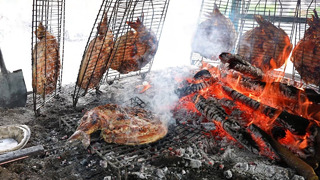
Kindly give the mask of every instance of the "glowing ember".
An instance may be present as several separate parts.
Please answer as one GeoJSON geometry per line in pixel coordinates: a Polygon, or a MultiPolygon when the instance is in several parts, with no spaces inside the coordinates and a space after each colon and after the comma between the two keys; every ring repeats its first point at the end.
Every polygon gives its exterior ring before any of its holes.
{"type": "MultiPolygon", "coordinates": [[[[269,72],[266,76],[263,83],[252,81],[253,87],[247,84],[250,81],[242,75],[231,70],[221,70],[204,62],[201,68],[208,70],[212,76],[211,78],[217,78],[220,80],[196,92],[201,95],[206,99],[214,98],[219,100],[230,101],[234,102],[232,106],[221,104],[227,114],[231,117],[235,117],[243,127],[248,127],[252,124],[254,124],[269,134],[271,134],[273,128],[283,126],[276,120],[282,110],[285,110],[296,115],[301,116],[310,120],[310,110],[309,106],[312,104],[305,95],[303,90],[299,90],[297,94],[298,99],[297,99],[283,95],[281,81],[284,73],[278,73],[275,78],[271,77],[269,72]],[[227,86],[250,98],[277,110],[271,118],[261,112],[264,110],[255,109],[256,110],[238,101],[233,100],[223,89],[224,86],[227,86]],[[238,117],[233,114],[237,109],[242,113],[238,117]]],[[[285,136],[278,138],[278,141],[293,152],[300,152],[308,146],[309,133],[299,136],[294,134],[287,129],[285,129],[285,136]]],[[[197,109],[192,99],[196,93],[192,93],[179,99],[179,102],[175,108],[176,111],[183,109],[189,112],[201,116],[201,113],[197,109]]],[[[256,142],[261,150],[260,154],[268,157],[272,159],[279,158],[269,148],[261,138],[256,136],[252,132],[252,137],[256,142]]],[[[213,121],[217,128],[211,132],[215,139],[220,139],[224,137],[230,141],[236,141],[233,137],[226,132],[221,126],[220,122],[213,121]]],[[[211,80],[207,77],[201,77],[199,78],[188,78],[186,81],[192,84],[200,83],[211,80]]],[[[210,122],[211,120],[206,119],[202,121],[210,122]]],[[[313,111],[313,114],[317,114],[317,112],[313,111]]]]}
{"type": "Polygon", "coordinates": [[[146,80],[145,82],[144,80],[143,85],[139,85],[135,87],[137,88],[141,88],[142,86],[142,90],[138,93],[143,93],[148,90],[148,89],[152,87],[146,80]]]}

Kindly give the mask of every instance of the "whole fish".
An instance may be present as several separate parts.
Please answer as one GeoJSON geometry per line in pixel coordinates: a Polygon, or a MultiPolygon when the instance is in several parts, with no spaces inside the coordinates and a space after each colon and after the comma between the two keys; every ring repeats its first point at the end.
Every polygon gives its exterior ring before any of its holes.
{"type": "Polygon", "coordinates": [[[34,32],[39,40],[35,45],[33,52],[32,79],[32,85],[37,94],[44,96],[50,94],[54,92],[56,88],[57,82],[60,72],[60,62],[59,45],[57,40],[55,36],[48,32],[41,22],[40,22],[38,27],[36,31],[34,32]]]}

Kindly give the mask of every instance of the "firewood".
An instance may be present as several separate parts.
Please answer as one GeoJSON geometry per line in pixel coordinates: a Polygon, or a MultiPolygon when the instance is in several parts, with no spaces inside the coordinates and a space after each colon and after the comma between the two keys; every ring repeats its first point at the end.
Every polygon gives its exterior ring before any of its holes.
{"type": "Polygon", "coordinates": [[[265,140],[269,142],[272,147],[282,160],[290,167],[294,169],[307,180],[316,180],[320,179],[318,177],[311,166],[310,166],[305,162],[303,160],[296,156],[290,151],[283,146],[272,137],[257,126],[253,124],[252,123],[249,127],[251,131],[259,131],[259,132],[265,139],[265,140]]]}
{"type": "MultiPolygon", "coordinates": [[[[307,115],[311,115],[312,118],[316,120],[320,120],[320,114],[318,114],[320,107],[320,95],[315,91],[311,89],[307,89],[303,90],[297,88],[280,82],[273,82],[267,85],[268,84],[259,80],[254,80],[247,77],[244,77],[237,73],[228,71],[228,72],[233,74],[229,75],[225,72],[221,74],[221,81],[231,86],[235,84],[237,88],[258,97],[263,93],[268,94],[269,92],[278,96],[268,96],[269,100],[274,102],[279,99],[283,102],[280,107],[292,113],[301,114],[301,106],[305,102],[311,102],[306,108],[307,115]],[[268,87],[268,89],[264,88],[268,87]]],[[[268,103],[267,101],[268,99],[264,99],[264,103],[268,103]]]]}
{"type": "Polygon", "coordinates": [[[216,82],[217,82],[217,79],[213,78],[211,78],[207,81],[204,81],[200,83],[194,84],[190,83],[189,85],[183,87],[176,90],[176,93],[179,97],[180,98],[184,96],[186,96],[196,92],[199,92],[201,90],[209,87],[216,82]]]}
{"type": "Polygon", "coordinates": [[[214,99],[206,100],[203,96],[199,95],[195,95],[193,99],[197,109],[209,120],[213,120],[221,123],[222,124],[222,128],[227,132],[234,138],[242,145],[247,149],[252,152],[256,154],[260,153],[259,152],[259,147],[255,141],[253,139],[251,135],[246,129],[233,119],[229,117],[228,116],[224,109],[218,104],[216,99],[214,99]]]}
{"type": "Polygon", "coordinates": [[[292,132],[299,135],[304,135],[306,132],[306,130],[309,125],[310,121],[307,119],[300,116],[295,115],[291,114],[284,110],[282,111],[272,107],[265,105],[242,94],[226,86],[221,87],[227,95],[228,94],[233,100],[238,101],[247,106],[255,110],[259,110],[259,111],[267,116],[272,119],[276,117],[278,115],[277,119],[275,120],[292,132]]]}
{"type": "Polygon", "coordinates": [[[227,64],[229,69],[233,69],[240,72],[245,75],[255,79],[260,79],[258,80],[264,79],[265,74],[264,73],[262,70],[252,65],[241,56],[228,53],[221,53],[219,57],[222,63],[227,64]]]}

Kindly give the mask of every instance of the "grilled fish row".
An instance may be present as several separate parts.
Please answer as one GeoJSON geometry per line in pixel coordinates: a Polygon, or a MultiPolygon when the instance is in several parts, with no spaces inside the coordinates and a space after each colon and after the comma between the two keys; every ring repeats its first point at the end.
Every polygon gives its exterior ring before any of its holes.
{"type": "MultiPolygon", "coordinates": [[[[84,89],[93,88],[97,87],[108,66],[118,71],[123,74],[139,70],[151,61],[157,50],[158,42],[154,33],[145,27],[139,18],[134,22],[127,22],[128,25],[136,31],[131,30],[114,41],[114,36],[108,25],[107,13],[105,14],[103,20],[98,26],[98,34],[96,38],[92,39],[87,48],[82,61],[77,82],[78,86],[84,89]]],[[[35,33],[37,37],[40,41],[37,42],[33,53],[33,80],[32,84],[37,93],[44,96],[52,93],[55,91],[60,70],[60,63],[59,44],[55,37],[40,23],[35,33]]]]}
{"type": "Polygon", "coordinates": [[[157,50],[158,42],[154,33],[146,28],[139,18],[134,22],[127,22],[128,25],[136,31],[131,30],[114,41],[114,37],[112,31],[108,27],[106,13],[102,22],[98,27],[98,37],[91,41],[86,51],[83,61],[81,65],[77,83],[78,86],[84,89],[98,87],[100,81],[108,66],[109,67],[123,74],[139,70],[151,61],[157,50]]]}

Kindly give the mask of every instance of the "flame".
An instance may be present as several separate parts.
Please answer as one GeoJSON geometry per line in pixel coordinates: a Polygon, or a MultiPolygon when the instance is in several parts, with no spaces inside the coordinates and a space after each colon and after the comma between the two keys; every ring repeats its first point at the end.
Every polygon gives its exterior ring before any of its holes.
{"type": "MultiPolygon", "coordinates": [[[[299,99],[291,99],[281,94],[279,82],[282,82],[284,77],[284,72],[269,71],[264,80],[265,84],[263,88],[259,87],[245,87],[242,83],[244,82],[244,78],[240,73],[236,73],[231,70],[224,72],[225,70],[208,64],[203,62],[202,68],[204,68],[208,70],[214,78],[219,78],[221,82],[217,82],[210,86],[201,90],[197,93],[207,99],[213,97],[220,99],[232,100],[235,104],[234,107],[228,107],[222,106],[230,116],[234,109],[238,109],[242,112],[241,117],[241,124],[246,127],[253,123],[266,132],[270,133],[273,127],[279,125],[276,120],[282,110],[286,110],[291,113],[310,119],[311,115],[320,117],[319,106],[314,106],[312,111],[309,107],[313,104],[303,95],[304,91],[300,91],[298,95],[299,99]],[[224,86],[228,86],[241,93],[261,103],[278,109],[272,119],[268,117],[260,111],[250,108],[238,101],[234,101],[226,94],[222,88],[224,86]]],[[[303,136],[299,136],[292,133],[288,130],[285,130],[286,136],[277,140],[283,145],[293,151],[299,152],[308,146],[309,133],[303,136]]],[[[201,116],[201,113],[197,110],[193,101],[194,93],[181,98],[180,99],[175,110],[183,109],[201,116]]],[[[237,141],[222,128],[221,123],[211,120],[206,119],[203,121],[213,121],[216,125],[217,128],[210,132],[212,136],[217,139],[224,137],[230,141],[235,142],[237,141]]],[[[253,136],[253,138],[257,143],[262,151],[261,154],[270,158],[274,159],[278,157],[269,149],[261,138],[253,136]]],[[[188,83],[200,83],[207,80],[205,79],[196,80],[192,78],[187,78],[188,83]]],[[[287,58],[286,54],[282,55],[287,58]]]]}
{"type": "Polygon", "coordinates": [[[149,85],[151,84],[145,81],[144,83],[143,81],[143,85],[139,85],[135,87],[137,88],[141,88],[142,86],[142,90],[138,93],[143,93],[152,87],[153,86],[149,85]]]}

